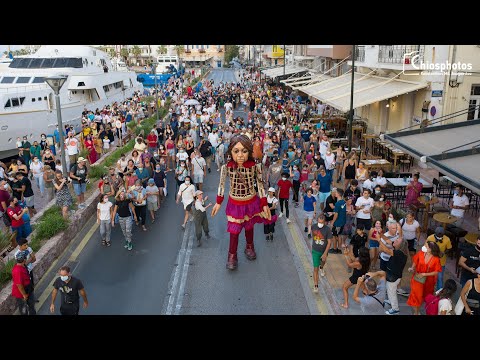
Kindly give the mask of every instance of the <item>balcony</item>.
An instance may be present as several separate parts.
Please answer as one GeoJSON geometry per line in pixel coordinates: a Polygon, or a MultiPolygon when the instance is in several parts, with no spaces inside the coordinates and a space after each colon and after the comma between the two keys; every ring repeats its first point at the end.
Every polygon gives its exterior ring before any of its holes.
{"type": "Polygon", "coordinates": [[[186,49],[185,52],[186,53],[188,54],[191,53],[191,49],[186,49]]]}
{"type": "Polygon", "coordinates": [[[365,62],[365,46],[356,46],[356,48],[355,61],[360,62],[365,62]]]}
{"type": "Polygon", "coordinates": [[[205,53],[206,51],[206,49],[204,48],[200,48],[199,51],[201,53],[205,53]]]}
{"type": "Polygon", "coordinates": [[[219,47],[218,49],[217,47],[217,52],[223,52],[223,48],[219,47]]]}
{"type": "Polygon", "coordinates": [[[402,64],[410,64],[411,58],[415,55],[420,54],[419,61],[423,60],[425,49],[425,45],[379,45],[378,61],[379,63],[402,64]]]}

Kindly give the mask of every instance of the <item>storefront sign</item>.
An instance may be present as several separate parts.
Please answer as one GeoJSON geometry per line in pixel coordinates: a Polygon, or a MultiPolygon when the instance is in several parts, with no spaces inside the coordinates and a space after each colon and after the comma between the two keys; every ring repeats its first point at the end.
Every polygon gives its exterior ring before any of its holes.
{"type": "Polygon", "coordinates": [[[443,95],[443,90],[432,90],[432,95],[430,96],[435,97],[442,97],[443,95]]]}

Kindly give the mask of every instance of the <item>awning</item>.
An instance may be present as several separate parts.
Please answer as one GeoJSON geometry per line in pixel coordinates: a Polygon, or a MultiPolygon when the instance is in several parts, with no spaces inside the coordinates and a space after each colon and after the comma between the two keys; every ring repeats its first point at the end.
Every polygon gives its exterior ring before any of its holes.
{"type": "Polygon", "coordinates": [[[479,119],[452,124],[428,127],[421,129],[405,131],[400,131],[392,134],[384,135],[384,140],[406,152],[444,174],[448,176],[475,192],[480,194],[480,119],[479,119]]]}
{"type": "Polygon", "coordinates": [[[302,67],[301,67],[294,65],[286,65],[285,68],[283,65],[279,66],[262,70],[260,71],[268,77],[273,78],[284,75],[284,69],[285,71],[285,75],[289,75],[302,72],[309,71],[309,69],[302,67]]]}
{"type": "MultiPolygon", "coordinates": [[[[381,77],[365,74],[355,73],[354,78],[354,99],[353,108],[356,108],[394,97],[429,86],[428,84],[396,79],[381,77]]],[[[332,78],[328,80],[298,88],[298,90],[303,92],[341,111],[346,112],[350,110],[351,82],[351,73],[332,78]]]]}
{"type": "Polygon", "coordinates": [[[314,75],[307,75],[302,77],[298,77],[290,78],[280,81],[282,83],[293,88],[294,90],[299,89],[304,86],[316,83],[327,80],[332,79],[332,77],[324,74],[318,74],[314,75]]]}

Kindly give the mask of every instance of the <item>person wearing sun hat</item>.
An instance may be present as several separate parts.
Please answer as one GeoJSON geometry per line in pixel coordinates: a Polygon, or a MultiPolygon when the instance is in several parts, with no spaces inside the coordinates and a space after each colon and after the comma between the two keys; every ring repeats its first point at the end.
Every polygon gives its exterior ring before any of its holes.
{"type": "Polygon", "coordinates": [[[73,164],[70,169],[69,177],[72,179],[74,190],[77,196],[78,204],[78,209],[82,209],[86,208],[85,203],[84,195],[86,191],[86,187],[87,177],[88,170],[86,166],[86,160],[82,157],[78,157],[77,164],[73,164]]]}
{"type": "Polygon", "coordinates": [[[208,221],[207,216],[206,209],[213,205],[211,202],[205,207],[205,202],[208,198],[208,196],[203,197],[203,191],[198,189],[195,193],[195,211],[193,212],[194,216],[195,229],[197,242],[197,246],[201,246],[202,228],[208,240],[210,238],[209,231],[208,221]]]}
{"type": "MultiPolygon", "coordinates": [[[[277,206],[278,206],[278,200],[275,196],[275,192],[276,192],[274,187],[270,187],[268,190],[267,201],[268,206],[270,210],[271,216],[275,215],[277,206]]],[[[275,231],[275,222],[270,223],[264,224],[264,233],[266,236],[266,240],[269,241],[273,241],[273,235],[275,231]]]]}

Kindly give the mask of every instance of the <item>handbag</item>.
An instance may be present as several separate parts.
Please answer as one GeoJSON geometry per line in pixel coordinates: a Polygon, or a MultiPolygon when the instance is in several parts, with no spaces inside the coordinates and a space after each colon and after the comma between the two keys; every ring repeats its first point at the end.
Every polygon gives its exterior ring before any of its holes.
{"type": "Polygon", "coordinates": [[[414,276],[414,279],[418,282],[424,284],[426,281],[426,276],[420,277],[418,273],[417,272],[414,276]]]}
{"type": "MultiPolygon", "coordinates": [[[[462,315],[464,308],[465,307],[461,297],[460,296],[455,306],[455,314],[458,315],[462,315]]],[[[466,292],[465,297],[466,299],[468,296],[469,292],[471,289],[473,285],[473,280],[470,281],[470,285],[471,283],[469,290],[466,292]]]]}

